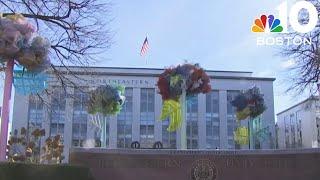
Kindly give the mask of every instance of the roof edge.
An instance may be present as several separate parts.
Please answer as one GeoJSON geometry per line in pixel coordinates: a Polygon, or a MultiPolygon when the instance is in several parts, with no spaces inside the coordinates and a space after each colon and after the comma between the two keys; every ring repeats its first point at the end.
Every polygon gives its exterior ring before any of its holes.
{"type": "MultiPolygon", "coordinates": [[[[217,75],[207,75],[211,78],[220,79],[227,79],[246,80],[250,80],[269,81],[274,81],[277,79],[275,78],[261,77],[243,76],[235,76],[229,75],[231,76],[217,75]]],[[[108,75],[127,76],[146,76],[153,77],[157,77],[161,74],[155,73],[121,73],[121,74],[113,72],[92,72],[89,74],[94,75],[108,75]]],[[[74,73],[80,75],[86,75],[88,71],[76,71],[75,69],[74,73]]],[[[136,68],[142,70],[144,69],[138,68],[136,68]]],[[[162,69],[156,69],[159,70],[164,70],[162,69]]],[[[210,71],[213,72],[218,72],[216,71],[210,71]]],[[[227,72],[231,72],[229,71],[224,71],[227,72]]],[[[112,68],[111,66],[110,70],[112,68]]],[[[64,66],[63,68],[65,68],[64,66]]],[[[151,68],[150,70],[152,70],[151,68]]]]}
{"type": "MultiPolygon", "coordinates": [[[[150,70],[163,70],[166,68],[154,68],[138,67],[120,67],[116,66],[118,67],[106,66],[66,66],[69,68],[97,68],[101,69],[99,68],[115,69],[133,69],[150,70]]],[[[205,69],[205,71],[210,72],[223,72],[240,73],[252,73],[254,72],[248,71],[233,71],[217,70],[211,70],[205,69]]],[[[54,66],[60,68],[65,68],[65,66],[54,66]]]]}
{"type": "Polygon", "coordinates": [[[302,101],[290,107],[285,109],[286,110],[283,110],[276,114],[277,116],[284,113],[285,112],[298,106],[310,100],[319,100],[319,96],[311,96],[302,101]]]}

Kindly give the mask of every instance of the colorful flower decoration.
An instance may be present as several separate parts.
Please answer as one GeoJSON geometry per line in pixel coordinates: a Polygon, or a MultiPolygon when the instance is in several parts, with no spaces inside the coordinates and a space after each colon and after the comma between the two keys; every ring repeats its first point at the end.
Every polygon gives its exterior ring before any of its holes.
{"type": "Polygon", "coordinates": [[[50,44],[48,40],[42,37],[36,35],[34,26],[26,20],[23,16],[18,14],[1,17],[0,15],[0,62],[3,63],[7,61],[14,60],[24,67],[29,71],[38,72],[44,70],[50,63],[47,56],[49,52],[50,44]]]}
{"type": "Polygon", "coordinates": [[[263,94],[261,94],[259,88],[255,87],[251,88],[246,91],[241,93],[232,101],[232,105],[236,107],[236,115],[238,120],[244,120],[249,117],[253,119],[257,117],[263,113],[266,109],[266,107],[264,101],[263,94]]]}
{"type": "Polygon", "coordinates": [[[88,104],[88,111],[91,115],[92,114],[100,113],[106,116],[107,115],[115,115],[119,113],[124,103],[125,99],[124,93],[125,89],[123,86],[116,86],[106,85],[104,86],[100,86],[91,92],[88,104]]]}
{"type": "Polygon", "coordinates": [[[204,69],[200,68],[198,64],[193,65],[191,64],[183,64],[176,67],[166,69],[160,76],[157,84],[161,95],[163,100],[171,99],[178,100],[182,93],[182,88],[186,88],[187,97],[201,93],[206,93],[211,91],[210,83],[210,79],[206,73],[205,73],[204,69]],[[186,82],[186,87],[183,87],[183,80],[187,81],[186,82]]]}
{"type": "Polygon", "coordinates": [[[169,68],[164,71],[159,77],[157,84],[159,89],[159,93],[162,97],[163,102],[164,100],[162,114],[160,119],[165,121],[169,116],[171,121],[169,126],[168,131],[174,131],[178,129],[181,124],[181,106],[179,102],[179,99],[182,94],[183,90],[186,90],[186,94],[187,98],[196,95],[200,93],[207,93],[211,91],[210,80],[209,76],[205,73],[204,69],[200,68],[198,64],[193,65],[191,64],[183,64],[176,67],[169,68]],[[177,110],[178,107],[180,110],[177,110]]]}
{"type": "Polygon", "coordinates": [[[240,145],[244,145],[249,144],[249,132],[247,127],[241,126],[242,127],[238,127],[234,133],[234,139],[236,143],[240,145]]]}

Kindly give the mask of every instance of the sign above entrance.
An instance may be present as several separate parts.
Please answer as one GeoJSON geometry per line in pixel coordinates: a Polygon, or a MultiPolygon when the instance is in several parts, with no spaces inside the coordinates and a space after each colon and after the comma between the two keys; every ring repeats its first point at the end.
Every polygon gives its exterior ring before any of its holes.
{"type": "Polygon", "coordinates": [[[99,85],[102,84],[106,84],[117,85],[117,84],[126,86],[127,87],[155,87],[155,81],[150,79],[126,78],[121,79],[119,78],[115,78],[109,77],[111,78],[102,78],[92,79],[88,81],[90,85],[91,84],[99,85]]]}

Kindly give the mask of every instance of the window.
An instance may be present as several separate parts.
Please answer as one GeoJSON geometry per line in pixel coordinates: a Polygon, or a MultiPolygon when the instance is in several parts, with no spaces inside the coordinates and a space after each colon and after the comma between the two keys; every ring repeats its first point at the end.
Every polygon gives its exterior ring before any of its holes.
{"type": "Polygon", "coordinates": [[[186,131],[187,137],[187,148],[190,149],[197,149],[198,147],[198,98],[199,97],[195,96],[187,99],[187,118],[186,116],[187,123],[187,133],[186,131]]]}
{"type": "Polygon", "coordinates": [[[227,129],[228,143],[228,147],[229,149],[240,148],[240,146],[236,146],[234,140],[234,133],[233,133],[237,127],[238,126],[236,121],[236,109],[231,103],[239,93],[239,91],[233,91],[229,90],[231,91],[227,91],[227,129]]]}
{"type": "Polygon", "coordinates": [[[297,134],[297,146],[301,148],[302,146],[302,131],[301,127],[302,126],[301,122],[302,124],[301,120],[302,122],[301,115],[301,111],[297,111],[296,114],[296,118],[297,134]]]}
{"type": "Polygon", "coordinates": [[[43,112],[43,102],[38,96],[34,95],[30,95],[29,98],[29,112],[28,117],[29,115],[28,122],[28,126],[29,132],[31,132],[36,129],[38,128],[41,129],[42,127],[42,122],[44,117],[43,112]]]}
{"type": "MultiPolygon", "coordinates": [[[[261,124],[261,120],[260,118],[256,118],[253,120],[252,131],[253,133],[257,133],[258,132],[262,129],[261,126],[262,126],[261,124]]],[[[260,138],[254,136],[253,138],[254,144],[254,149],[261,149],[261,145],[260,138]]]]}
{"type": "Polygon", "coordinates": [[[279,127],[277,123],[276,122],[275,129],[275,148],[278,149],[279,149],[279,127]]]}
{"type": "Polygon", "coordinates": [[[320,118],[317,117],[316,120],[316,125],[317,137],[318,147],[320,143],[320,118]]]}
{"type": "Polygon", "coordinates": [[[95,128],[94,133],[95,147],[101,147],[102,146],[101,139],[101,134],[102,136],[101,132],[102,133],[100,129],[96,129],[95,128]]]}
{"type": "MultiPolygon", "coordinates": [[[[44,119],[43,102],[37,95],[30,95],[29,98],[28,120],[28,126],[27,124],[28,134],[28,138],[30,138],[31,133],[36,129],[42,129],[42,123],[44,119]]],[[[40,147],[41,149],[40,142],[41,144],[40,139],[34,143],[36,143],[36,145],[35,147],[39,150],[34,152],[35,157],[39,157],[40,159],[40,147]]]]}
{"type": "Polygon", "coordinates": [[[168,119],[162,122],[162,141],[164,148],[175,149],[176,149],[176,134],[175,130],[174,132],[168,132],[167,129],[169,126],[169,119],[168,119]]]}
{"type": "Polygon", "coordinates": [[[284,118],[285,130],[285,144],[286,148],[290,148],[290,141],[289,130],[290,132],[289,127],[289,122],[290,124],[288,117],[285,116],[284,118]]]}
{"type": "Polygon", "coordinates": [[[155,89],[151,88],[142,88],[141,90],[140,103],[140,143],[142,147],[146,147],[150,148],[153,146],[154,142],[154,132],[155,116],[155,112],[154,108],[155,104],[155,89]]]}
{"type": "Polygon", "coordinates": [[[213,91],[210,93],[206,94],[206,148],[209,149],[215,149],[220,147],[220,128],[219,109],[219,91],[213,91]]]}
{"type": "Polygon", "coordinates": [[[80,89],[75,89],[74,93],[73,112],[73,116],[72,135],[72,145],[76,147],[81,146],[79,147],[83,147],[83,143],[87,137],[87,122],[88,116],[86,102],[87,104],[88,97],[87,93],[86,93],[80,90],[86,88],[82,88],[80,89]]]}
{"type": "Polygon", "coordinates": [[[295,129],[296,123],[296,118],[294,114],[291,114],[290,116],[290,120],[291,136],[291,141],[292,139],[291,143],[291,147],[294,148],[296,147],[296,127],[295,129]]]}
{"type": "Polygon", "coordinates": [[[125,93],[126,98],[125,103],[122,108],[120,113],[118,114],[117,119],[117,147],[120,148],[129,148],[131,144],[132,140],[132,130],[133,110],[133,89],[131,88],[126,88],[125,93]]]}
{"type": "Polygon", "coordinates": [[[60,135],[63,136],[64,132],[65,115],[66,101],[66,94],[63,88],[54,88],[53,93],[51,97],[51,109],[50,118],[51,122],[50,127],[50,136],[60,135]]]}

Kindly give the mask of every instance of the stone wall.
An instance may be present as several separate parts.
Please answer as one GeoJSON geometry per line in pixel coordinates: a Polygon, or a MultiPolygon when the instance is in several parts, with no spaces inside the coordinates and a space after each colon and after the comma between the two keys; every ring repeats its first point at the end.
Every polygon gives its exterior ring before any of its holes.
{"type": "Polygon", "coordinates": [[[222,150],[212,151],[204,151],[198,150],[194,151],[174,150],[118,150],[96,149],[72,149],[70,156],[70,163],[89,167],[97,180],[190,180],[194,179],[199,180],[279,180],[316,180],[320,179],[320,149],[288,150],[259,150],[251,151],[247,150],[237,151],[226,151],[222,150]]]}

